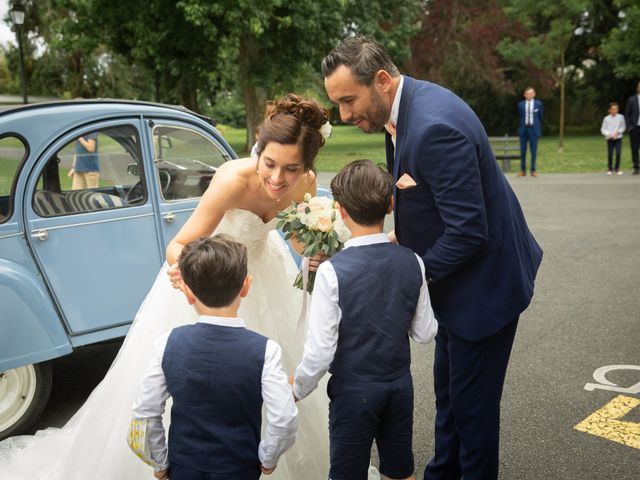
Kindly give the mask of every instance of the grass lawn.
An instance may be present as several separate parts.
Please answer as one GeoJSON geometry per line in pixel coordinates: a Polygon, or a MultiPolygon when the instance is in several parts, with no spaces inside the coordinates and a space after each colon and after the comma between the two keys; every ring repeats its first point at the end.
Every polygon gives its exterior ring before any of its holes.
{"type": "MultiPolygon", "coordinates": [[[[573,136],[565,137],[564,153],[558,153],[558,137],[542,137],[539,142],[537,164],[537,170],[541,173],[563,173],[602,172],[606,171],[606,144],[604,138],[598,134],[590,136],[573,136]]],[[[355,126],[334,126],[331,137],[320,151],[316,164],[318,171],[337,172],[342,166],[353,160],[361,158],[367,158],[377,162],[385,162],[384,143],[384,136],[380,134],[372,134],[368,135],[361,132],[355,126]]],[[[245,138],[245,130],[224,126],[219,127],[227,140],[240,156],[244,156],[243,151],[245,138]]],[[[621,168],[627,171],[631,169],[631,160],[628,139],[623,138],[621,168]]],[[[519,168],[519,161],[512,161],[512,172],[516,172],[519,168]]]]}

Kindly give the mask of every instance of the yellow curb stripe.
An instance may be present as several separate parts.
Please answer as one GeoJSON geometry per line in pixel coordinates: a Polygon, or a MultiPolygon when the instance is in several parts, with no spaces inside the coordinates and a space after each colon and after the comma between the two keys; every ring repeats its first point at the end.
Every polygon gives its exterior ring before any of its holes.
{"type": "Polygon", "coordinates": [[[635,398],[623,395],[619,395],[578,424],[574,428],[579,431],[601,437],[633,448],[640,449],[640,423],[619,420],[640,405],[640,399],[635,398]]]}

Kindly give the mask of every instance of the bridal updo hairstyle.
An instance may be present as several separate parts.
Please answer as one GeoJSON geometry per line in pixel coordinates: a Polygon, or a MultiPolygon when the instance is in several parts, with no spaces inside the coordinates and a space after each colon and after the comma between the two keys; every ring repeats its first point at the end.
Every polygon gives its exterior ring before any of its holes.
{"type": "Polygon", "coordinates": [[[274,142],[287,145],[299,145],[305,170],[314,170],[314,161],[320,148],[324,145],[325,140],[319,130],[328,120],[328,111],[316,101],[311,99],[305,99],[295,94],[290,93],[284,97],[268,103],[264,120],[259,127],[259,132],[257,150],[259,157],[269,142],[274,142]]]}

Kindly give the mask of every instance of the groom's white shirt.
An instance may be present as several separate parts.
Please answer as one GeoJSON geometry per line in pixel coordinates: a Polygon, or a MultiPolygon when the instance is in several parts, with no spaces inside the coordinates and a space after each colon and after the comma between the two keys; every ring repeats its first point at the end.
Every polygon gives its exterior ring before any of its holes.
{"type": "MultiPolygon", "coordinates": [[[[273,468],[282,454],[294,444],[297,427],[297,408],[293,400],[287,376],[281,364],[281,347],[269,338],[266,345],[264,365],[261,378],[262,395],[266,411],[267,424],[264,436],[260,442],[258,454],[261,464],[267,468],[273,468]]],[[[159,337],[155,343],[155,353],[139,387],[139,392],[133,407],[133,419],[145,421],[144,442],[145,450],[141,456],[147,456],[143,460],[152,465],[156,471],[166,469],[169,465],[162,417],[169,394],[161,362],[170,332],[159,337]]],[[[245,327],[244,321],[239,318],[200,316],[199,323],[206,323],[220,326],[241,328],[245,327]]]]}
{"type": "MultiPolygon", "coordinates": [[[[295,370],[295,382],[293,388],[295,397],[300,400],[309,395],[317,386],[319,381],[328,370],[334,358],[338,340],[340,322],[342,314],[339,305],[339,293],[337,276],[331,262],[324,261],[317,270],[310,310],[308,332],[302,361],[295,370]]],[[[437,332],[437,323],[431,305],[427,284],[425,280],[425,269],[422,259],[416,255],[422,274],[422,283],[416,310],[409,333],[414,340],[420,343],[426,343],[433,339],[437,332]]],[[[380,233],[352,238],[345,243],[345,248],[389,242],[387,234],[380,233]]]]}
{"type": "MultiPolygon", "coordinates": [[[[392,124],[395,127],[397,127],[401,97],[404,82],[404,78],[401,74],[399,84],[394,99],[390,113],[390,117],[388,122],[392,124]]],[[[396,137],[392,135],[392,141],[395,149],[396,145],[396,137]]]]}

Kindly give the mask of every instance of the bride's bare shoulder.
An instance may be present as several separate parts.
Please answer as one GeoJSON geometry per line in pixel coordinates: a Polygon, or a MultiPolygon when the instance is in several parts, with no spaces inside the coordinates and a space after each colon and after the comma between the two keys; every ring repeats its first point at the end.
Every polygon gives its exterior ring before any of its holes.
{"type": "Polygon", "coordinates": [[[234,188],[246,188],[249,180],[255,177],[256,167],[255,160],[250,158],[242,158],[244,159],[231,160],[226,162],[219,167],[214,176],[214,180],[212,183],[216,185],[216,189],[222,186],[234,188]]]}

